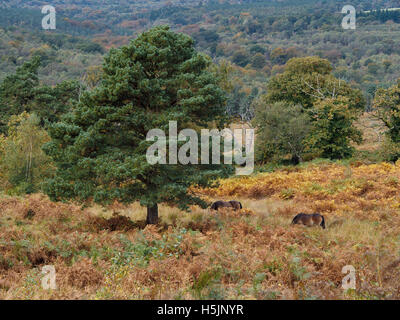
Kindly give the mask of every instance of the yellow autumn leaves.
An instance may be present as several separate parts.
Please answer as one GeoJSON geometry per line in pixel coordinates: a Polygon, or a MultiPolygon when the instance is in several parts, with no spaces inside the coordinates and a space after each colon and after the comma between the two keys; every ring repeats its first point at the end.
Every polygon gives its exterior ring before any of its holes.
{"type": "Polygon", "coordinates": [[[210,196],[223,198],[227,197],[248,198],[253,199],[268,198],[291,201],[293,205],[306,210],[341,216],[351,213],[374,220],[379,219],[386,214],[400,214],[400,162],[395,164],[383,163],[370,165],[359,163],[348,165],[337,163],[331,163],[311,164],[304,167],[280,169],[272,173],[262,173],[248,177],[237,177],[220,181],[220,186],[216,189],[197,190],[198,192],[210,196]]]}

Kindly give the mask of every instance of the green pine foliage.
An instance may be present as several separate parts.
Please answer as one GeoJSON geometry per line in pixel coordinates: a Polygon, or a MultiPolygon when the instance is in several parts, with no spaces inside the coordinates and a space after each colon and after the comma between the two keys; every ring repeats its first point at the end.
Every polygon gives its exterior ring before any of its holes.
{"type": "Polygon", "coordinates": [[[94,201],[100,203],[107,203],[116,200],[126,203],[137,201],[148,208],[148,223],[157,223],[157,204],[164,202],[177,205],[180,209],[188,209],[191,204],[206,206],[205,202],[190,192],[190,186],[210,186],[216,178],[228,173],[228,169],[221,166],[193,165],[150,165],[146,159],[146,151],[150,144],[146,139],[146,135],[149,130],[156,128],[162,129],[168,135],[168,121],[177,120],[179,129],[190,127],[199,128],[213,121],[223,123],[225,97],[217,82],[219,80],[209,71],[210,59],[195,50],[193,40],[188,36],[171,32],[167,26],[160,26],[145,32],[127,46],[112,50],[105,58],[101,85],[91,91],[83,93],[79,103],[73,107],[73,111],[65,116],[61,122],[52,125],[49,130],[52,141],[45,145],[45,152],[54,159],[57,166],[56,178],[48,180],[45,191],[54,200],[63,200],[94,201]]]}
{"type": "Polygon", "coordinates": [[[31,60],[23,64],[21,67],[17,68],[16,73],[6,77],[0,85],[0,133],[5,133],[7,130],[7,125],[9,120],[12,115],[17,115],[29,109],[29,103],[33,100],[35,88],[39,85],[39,81],[37,73],[40,63],[40,59],[36,57],[31,60]]]}
{"type": "Polygon", "coordinates": [[[61,115],[68,111],[74,101],[78,99],[81,87],[78,81],[67,81],[61,82],[55,86],[41,85],[39,81],[38,72],[40,65],[40,57],[35,56],[30,60],[25,62],[22,66],[18,67],[15,73],[8,76],[0,83],[0,133],[6,134],[8,130],[8,123],[12,115],[18,115],[24,112],[32,113],[33,111],[40,118],[40,122],[42,126],[48,121],[53,122],[58,120],[61,115]]]}

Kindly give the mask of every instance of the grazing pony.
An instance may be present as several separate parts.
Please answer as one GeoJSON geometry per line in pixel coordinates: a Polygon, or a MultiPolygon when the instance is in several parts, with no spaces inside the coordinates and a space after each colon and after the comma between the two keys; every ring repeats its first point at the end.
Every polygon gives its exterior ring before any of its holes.
{"type": "Polygon", "coordinates": [[[236,212],[236,210],[239,210],[243,208],[243,207],[241,203],[241,202],[233,200],[229,201],[229,202],[236,212]]]}
{"type": "Polygon", "coordinates": [[[212,204],[211,207],[212,210],[219,210],[219,208],[233,208],[235,211],[243,208],[241,203],[239,201],[235,201],[233,200],[228,202],[224,201],[217,201],[212,204]]]}
{"type": "Polygon", "coordinates": [[[325,229],[325,217],[318,213],[310,214],[300,213],[294,217],[293,222],[292,220],[292,225],[297,224],[301,224],[310,227],[316,225],[318,225],[325,229]]]}

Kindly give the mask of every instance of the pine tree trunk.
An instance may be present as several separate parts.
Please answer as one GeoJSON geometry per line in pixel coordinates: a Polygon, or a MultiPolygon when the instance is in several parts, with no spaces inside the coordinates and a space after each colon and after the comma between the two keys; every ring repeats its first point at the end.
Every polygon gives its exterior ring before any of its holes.
{"type": "Polygon", "coordinates": [[[297,165],[300,164],[301,160],[299,156],[295,155],[294,156],[293,154],[292,159],[291,161],[293,165],[297,165]]]}
{"type": "Polygon", "coordinates": [[[147,218],[146,223],[149,224],[158,224],[158,206],[156,203],[155,205],[151,207],[149,205],[147,208],[147,218]]]}

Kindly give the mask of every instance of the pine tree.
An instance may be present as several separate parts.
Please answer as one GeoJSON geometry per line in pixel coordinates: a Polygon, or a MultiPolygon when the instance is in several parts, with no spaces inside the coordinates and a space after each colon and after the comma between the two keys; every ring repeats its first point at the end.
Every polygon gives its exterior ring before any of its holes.
{"type": "Polygon", "coordinates": [[[78,81],[64,81],[54,86],[39,85],[38,70],[40,66],[40,57],[35,56],[30,60],[25,62],[22,66],[18,67],[15,73],[6,77],[0,84],[0,133],[6,134],[8,130],[8,123],[11,117],[18,115],[24,112],[30,113],[34,113],[39,117],[42,127],[46,121],[54,122],[59,120],[61,115],[70,110],[72,103],[78,99],[80,90],[80,85],[78,81]]]}
{"type": "Polygon", "coordinates": [[[11,116],[20,114],[24,111],[27,111],[27,105],[31,102],[34,97],[34,90],[39,85],[38,74],[38,69],[40,65],[40,57],[34,57],[29,61],[25,62],[22,66],[18,67],[15,74],[7,76],[0,85],[0,133],[7,133],[7,125],[11,116]]]}
{"type": "Polygon", "coordinates": [[[152,143],[146,141],[146,135],[150,129],[158,128],[164,131],[168,137],[168,121],[178,121],[178,132],[183,128],[200,128],[215,120],[222,125],[224,118],[224,109],[225,97],[214,74],[209,71],[210,58],[196,52],[193,40],[188,36],[171,32],[167,26],[159,26],[142,34],[128,45],[120,48],[111,50],[104,62],[101,84],[91,91],[83,93],[79,102],[60,122],[52,125],[49,130],[52,141],[43,148],[55,160],[57,167],[57,175],[46,184],[45,191],[54,200],[66,200],[73,199],[83,202],[92,200],[98,203],[106,204],[115,200],[127,203],[139,201],[141,205],[147,207],[147,223],[154,224],[158,223],[158,204],[164,203],[174,204],[186,211],[192,203],[206,207],[205,202],[189,191],[191,186],[211,186],[215,179],[227,173],[230,169],[220,165],[150,165],[146,160],[146,150],[152,143]]]}
{"type": "Polygon", "coordinates": [[[39,117],[43,125],[46,121],[55,122],[59,121],[62,115],[70,110],[72,106],[79,98],[81,87],[80,83],[77,81],[64,81],[52,87],[46,85],[38,87],[34,90],[34,97],[30,103],[29,110],[39,116],[39,117]]]}

